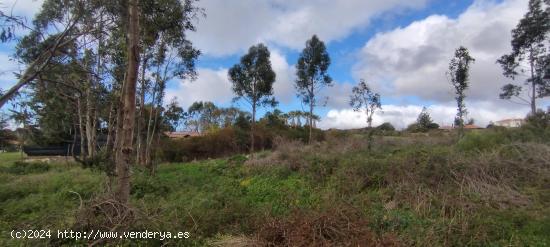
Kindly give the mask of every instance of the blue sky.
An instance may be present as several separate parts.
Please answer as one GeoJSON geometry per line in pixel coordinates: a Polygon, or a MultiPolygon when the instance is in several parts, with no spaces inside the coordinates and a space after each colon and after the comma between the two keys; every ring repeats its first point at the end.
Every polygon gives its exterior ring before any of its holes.
{"type": "MultiPolygon", "coordinates": [[[[323,118],[318,125],[324,128],[356,128],[365,126],[364,115],[352,111],[347,104],[351,87],[363,78],[382,95],[383,109],[374,117],[374,125],[388,120],[398,127],[404,127],[415,120],[423,106],[427,106],[434,119],[441,124],[451,124],[455,111],[451,86],[446,79],[445,74],[449,60],[458,46],[465,45],[477,60],[472,69],[471,91],[468,96],[467,105],[470,109],[470,115],[481,125],[504,118],[525,116],[529,108],[498,99],[499,88],[510,81],[502,76],[500,69],[495,63],[496,59],[510,50],[510,32],[526,10],[528,0],[405,0],[343,0],[339,1],[319,0],[286,1],[282,0],[202,0],[198,4],[205,9],[207,17],[197,21],[197,32],[190,34],[190,39],[203,53],[197,64],[199,76],[195,82],[173,80],[167,88],[167,101],[176,96],[184,108],[197,100],[212,101],[219,105],[228,106],[232,104],[231,85],[227,78],[227,69],[237,62],[250,46],[261,42],[266,44],[272,52],[272,63],[277,75],[275,86],[275,95],[280,102],[279,109],[288,111],[302,108],[293,88],[294,74],[294,65],[307,39],[316,34],[326,43],[332,62],[329,72],[336,85],[324,90],[321,97],[330,97],[325,107],[318,107],[315,112],[323,118]]],[[[40,1],[18,0],[16,10],[28,16],[37,11],[40,1]]],[[[0,62],[5,63],[4,69],[13,71],[13,65],[5,60],[13,51],[13,44],[1,44],[0,49],[0,62]]],[[[0,76],[0,88],[7,88],[13,79],[7,72],[0,76]]],[[[548,105],[548,101],[543,101],[540,106],[548,105]]],[[[247,105],[237,104],[245,109],[247,105]]],[[[263,109],[260,114],[270,109],[263,109]]]]}
{"type": "MultiPolygon", "coordinates": [[[[327,49],[331,57],[332,64],[329,69],[329,73],[336,83],[347,82],[354,82],[351,69],[354,65],[357,53],[364,45],[371,38],[378,33],[409,25],[412,21],[421,20],[432,15],[443,15],[455,18],[464,11],[472,4],[473,0],[452,0],[448,1],[431,1],[423,7],[401,10],[397,13],[390,12],[386,13],[380,13],[379,16],[373,17],[370,24],[358,27],[349,35],[341,39],[327,42],[327,49]]],[[[214,56],[207,54],[200,57],[197,64],[198,67],[211,69],[228,68],[238,62],[244,51],[233,54],[222,56],[214,56]]],[[[297,60],[299,56],[300,50],[290,49],[283,46],[277,46],[277,49],[281,50],[289,63],[294,64],[297,60]]],[[[302,108],[299,100],[294,100],[293,102],[285,104],[281,104],[277,107],[284,111],[289,111],[302,108]]],[[[415,97],[408,96],[408,101],[420,104],[430,105],[430,101],[425,101],[419,100],[415,97]]],[[[325,107],[318,107],[317,114],[324,115],[330,110],[325,107]]],[[[384,98],[382,100],[384,104],[391,104],[396,103],[396,99],[384,98]]],[[[232,104],[226,101],[216,102],[226,106],[232,104]]],[[[168,87],[172,88],[178,84],[173,82],[168,87]]],[[[269,109],[260,109],[260,115],[269,109]]],[[[200,28],[198,32],[200,35],[200,28]]]]}

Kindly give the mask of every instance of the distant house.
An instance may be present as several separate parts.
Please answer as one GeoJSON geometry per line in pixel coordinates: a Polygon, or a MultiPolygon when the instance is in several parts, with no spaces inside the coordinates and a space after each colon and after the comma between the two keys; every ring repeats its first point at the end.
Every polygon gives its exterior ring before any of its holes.
{"type": "MultiPolygon", "coordinates": [[[[464,129],[468,129],[472,130],[477,129],[482,129],[484,128],[476,125],[470,124],[472,125],[464,125],[464,129]]],[[[446,130],[449,131],[459,127],[455,126],[442,126],[438,129],[446,130]]]]}
{"type": "Polygon", "coordinates": [[[525,121],[524,119],[519,119],[506,119],[498,121],[497,121],[493,124],[496,126],[500,126],[510,128],[514,128],[519,127],[523,125],[525,121]]]}
{"type": "Polygon", "coordinates": [[[180,139],[192,137],[197,136],[201,136],[201,133],[193,131],[183,131],[181,132],[164,132],[164,133],[168,138],[173,139],[180,139]]]}
{"type": "Polygon", "coordinates": [[[469,125],[464,125],[464,129],[482,129],[484,128],[476,125],[471,124],[469,125]]]}

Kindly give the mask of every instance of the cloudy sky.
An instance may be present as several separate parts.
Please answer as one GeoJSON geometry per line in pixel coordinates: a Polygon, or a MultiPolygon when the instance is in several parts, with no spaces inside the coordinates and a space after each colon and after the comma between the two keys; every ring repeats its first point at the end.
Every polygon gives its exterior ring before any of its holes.
{"type": "MultiPolygon", "coordinates": [[[[284,111],[305,109],[297,98],[294,86],[296,60],[307,39],[316,34],[326,43],[332,62],[329,72],[335,81],[335,86],[323,89],[323,97],[328,97],[325,107],[316,108],[316,113],[322,117],[319,126],[323,128],[357,128],[365,126],[365,117],[352,111],[348,105],[351,88],[362,78],[382,95],[383,109],[374,117],[374,125],[387,121],[398,127],[403,127],[415,121],[423,106],[428,107],[433,119],[441,125],[451,125],[456,111],[452,88],[446,76],[449,61],[457,47],[463,45],[470,49],[471,54],[476,60],[471,72],[471,87],[467,94],[467,108],[477,124],[484,126],[489,122],[511,117],[524,117],[528,111],[528,107],[498,99],[499,89],[511,80],[503,77],[500,68],[495,62],[498,57],[509,52],[511,31],[525,12],[528,0],[335,0],[201,0],[198,4],[205,9],[207,17],[197,20],[197,32],[190,34],[191,40],[204,54],[198,62],[198,78],[195,82],[173,80],[167,88],[167,101],[175,96],[184,108],[196,100],[211,101],[223,106],[235,105],[245,108],[246,104],[230,103],[233,96],[227,74],[228,68],[235,64],[251,45],[262,42],[270,48],[272,65],[277,75],[274,94],[280,103],[279,108],[284,111]]],[[[0,45],[0,61],[4,66],[0,70],[0,87],[5,88],[12,84],[11,74],[5,72],[18,67],[10,60],[10,44],[0,45]]],[[[18,0],[14,11],[30,17],[39,7],[40,1],[18,0]]],[[[9,6],[16,0],[0,0],[4,6],[9,6]]],[[[539,103],[545,109],[549,101],[539,103]]]]}

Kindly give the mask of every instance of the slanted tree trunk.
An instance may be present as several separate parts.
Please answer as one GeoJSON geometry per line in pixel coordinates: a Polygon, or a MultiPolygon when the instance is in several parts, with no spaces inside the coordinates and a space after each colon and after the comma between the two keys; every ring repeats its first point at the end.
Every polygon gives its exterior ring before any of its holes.
{"type": "Polygon", "coordinates": [[[102,148],[102,152],[104,148],[105,149],[104,152],[109,152],[112,150],[113,134],[114,120],[113,114],[114,110],[114,106],[115,102],[111,102],[109,110],[109,113],[107,121],[107,133],[106,142],[104,146],[102,148]]]}
{"type": "Polygon", "coordinates": [[[531,47],[530,55],[530,59],[531,79],[531,91],[532,89],[531,96],[531,100],[530,104],[531,108],[531,114],[534,116],[536,113],[536,84],[534,68],[534,61],[533,50],[531,47]]]}
{"type": "Polygon", "coordinates": [[[24,86],[36,78],[38,74],[42,72],[46,67],[54,56],[58,49],[63,47],[69,44],[81,35],[77,35],[66,40],[65,39],[69,33],[77,23],[76,19],[57,37],[55,42],[51,48],[45,51],[29,65],[21,76],[17,83],[6,92],[0,96],[0,109],[24,86]]]}
{"type": "Polygon", "coordinates": [[[92,93],[92,88],[91,81],[89,81],[88,89],[87,87],[86,92],[86,128],[85,128],[87,144],[87,157],[93,157],[95,154],[96,139],[95,134],[96,133],[95,128],[96,127],[95,120],[95,110],[92,93]]]}
{"type": "Polygon", "coordinates": [[[82,160],[84,156],[86,151],[85,150],[85,142],[84,135],[85,131],[83,126],[83,122],[82,109],[80,97],[79,97],[75,100],[77,100],[77,108],[78,120],[80,139],[80,157],[82,160]]]}
{"type": "Polygon", "coordinates": [[[137,130],[136,161],[137,164],[144,165],[145,163],[145,157],[144,153],[142,146],[143,146],[144,138],[142,128],[143,130],[143,124],[145,121],[145,99],[146,87],[145,76],[147,59],[144,58],[143,61],[141,70],[140,83],[141,84],[140,95],[139,114],[137,120],[137,130]]]}
{"type": "Polygon", "coordinates": [[[132,162],[133,144],[133,139],[135,120],[135,110],[136,86],[139,67],[139,21],[138,0],[130,0],[128,8],[128,50],[128,57],[126,82],[124,86],[125,90],[122,96],[123,101],[122,112],[122,132],[120,135],[120,150],[116,160],[118,187],[116,192],[118,201],[125,204],[128,203],[130,192],[130,166],[132,162]]]}
{"type": "MultiPolygon", "coordinates": [[[[152,155],[151,153],[153,141],[155,137],[155,133],[158,132],[156,128],[158,123],[158,115],[162,113],[158,113],[155,109],[154,113],[155,115],[152,128],[151,135],[149,139],[149,141],[146,146],[145,161],[146,167],[150,170],[150,174],[154,174],[154,165],[152,161],[152,155]]],[[[160,109],[160,105],[156,107],[154,107],[160,109]]]]}
{"type": "Polygon", "coordinates": [[[308,144],[311,144],[312,142],[312,125],[313,117],[314,99],[315,95],[314,97],[315,90],[314,92],[314,82],[312,78],[311,84],[311,88],[309,93],[310,98],[310,102],[309,117],[308,121],[309,123],[309,133],[308,144]]]}
{"type": "Polygon", "coordinates": [[[256,108],[256,104],[254,100],[253,99],[252,112],[252,118],[250,136],[251,139],[250,154],[253,155],[255,146],[255,138],[254,133],[255,135],[255,122],[256,108]]]}

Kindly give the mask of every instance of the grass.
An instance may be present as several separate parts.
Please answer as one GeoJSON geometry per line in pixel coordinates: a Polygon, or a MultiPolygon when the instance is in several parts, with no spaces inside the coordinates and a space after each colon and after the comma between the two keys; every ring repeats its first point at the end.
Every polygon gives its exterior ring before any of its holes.
{"type": "MultiPolygon", "coordinates": [[[[357,135],[343,139],[329,139],[324,143],[309,147],[302,147],[295,143],[286,143],[272,152],[264,152],[248,160],[243,156],[186,163],[162,164],[154,178],[135,169],[133,173],[131,201],[133,207],[147,215],[133,226],[132,230],[190,231],[190,239],[178,241],[166,240],[165,244],[182,246],[219,246],[248,243],[283,245],[314,242],[318,245],[365,243],[394,246],[550,246],[550,164],[547,144],[527,141],[516,144],[491,132],[469,135],[457,145],[444,136],[429,138],[403,136],[387,138],[377,138],[373,150],[367,151],[363,136],[357,135]]],[[[73,229],[79,220],[80,195],[85,203],[105,192],[105,177],[102,173],[71,164],[48,164],[49,169],[38,169],[31,172],[10,172],[18,163],[21,154],[1,153],[0,158],[0,246],[48,243],[43,241],[13,240],[6,233],[14,229],[73,229]]],[[[87,242],[59,241],[49,243],[73,246],[87,242]]],[[[158,241],[138,242],[131,244],[158,245],[158,241]]]]}

